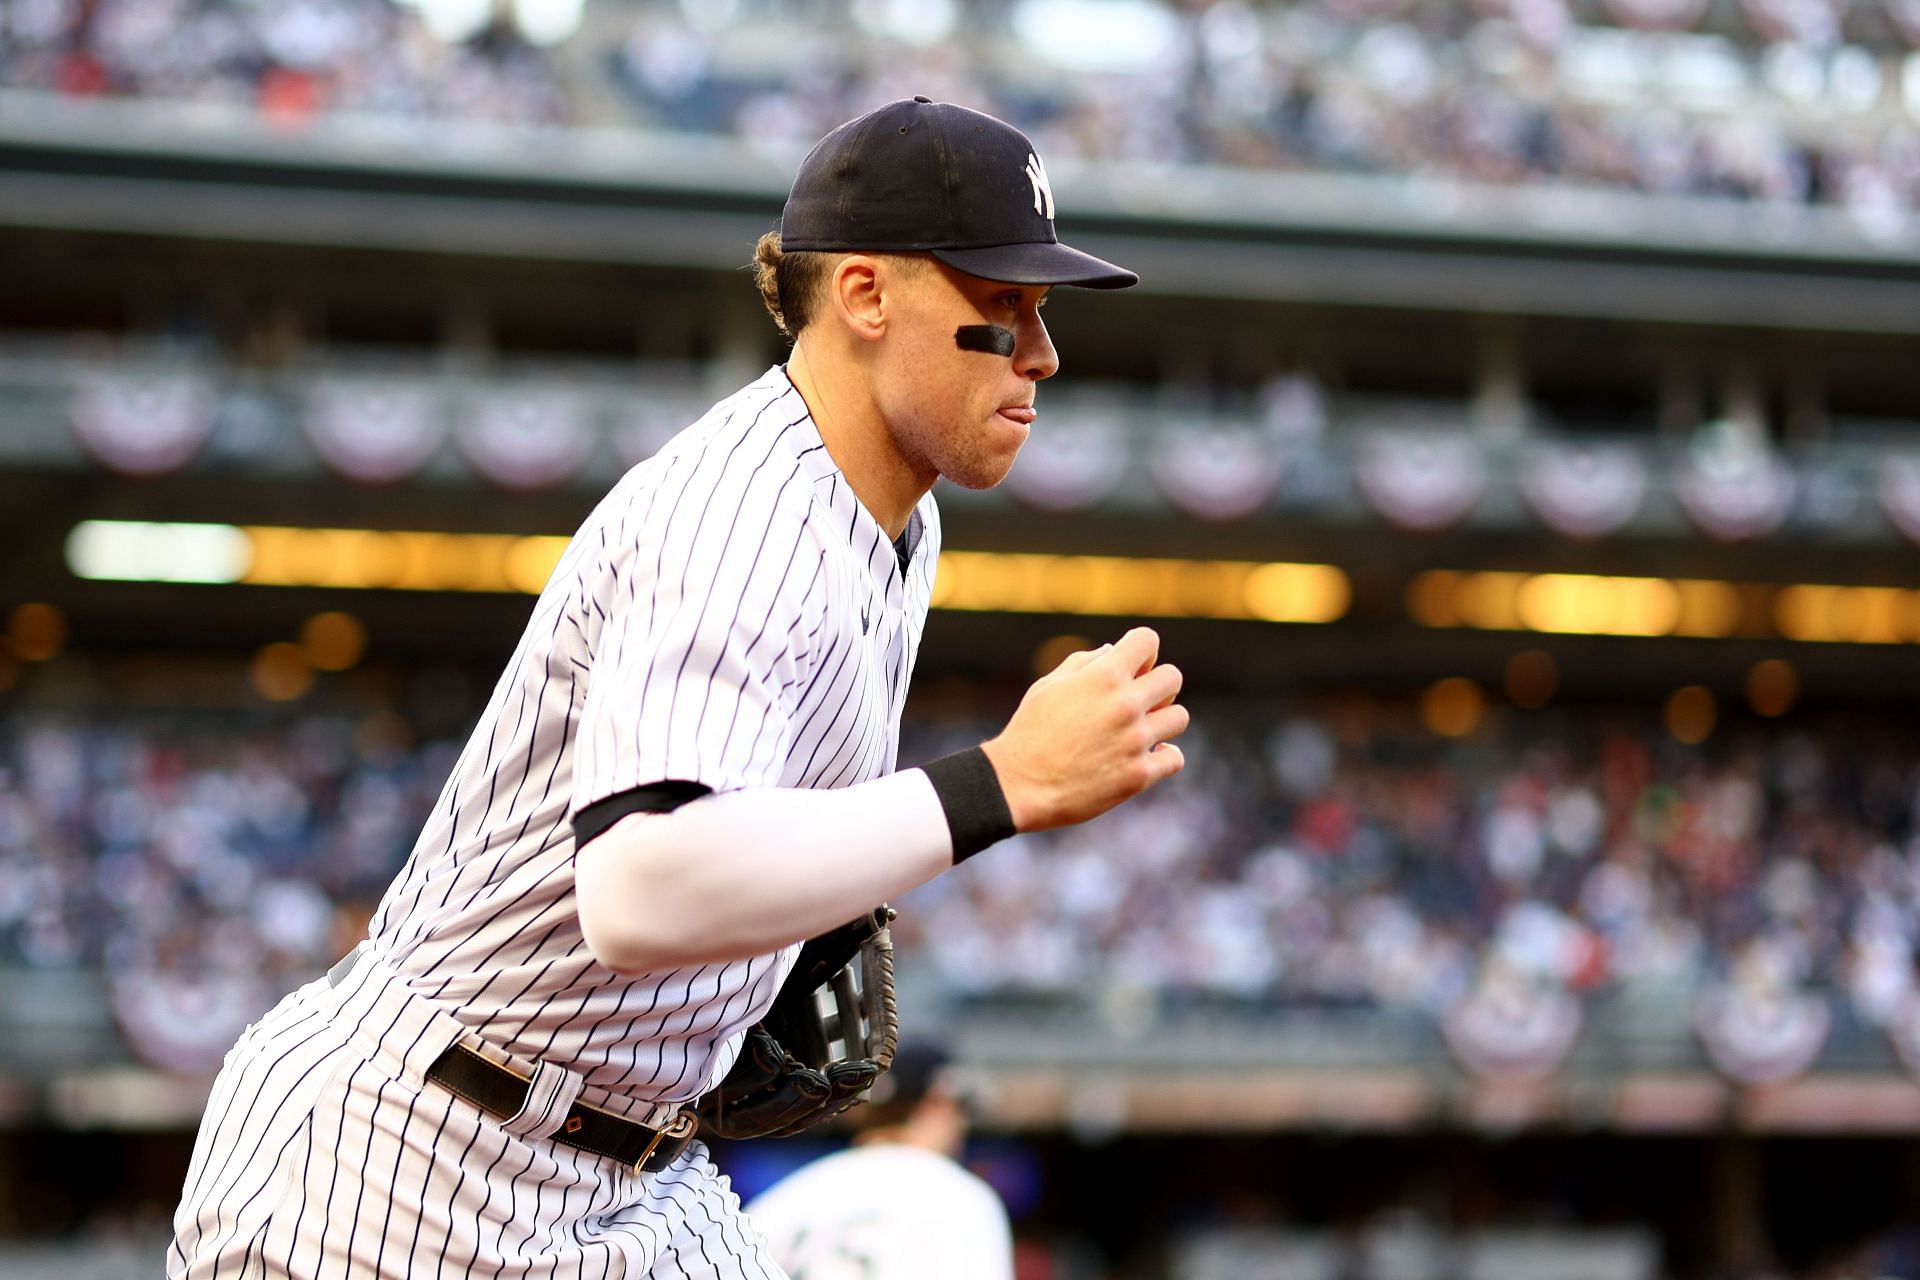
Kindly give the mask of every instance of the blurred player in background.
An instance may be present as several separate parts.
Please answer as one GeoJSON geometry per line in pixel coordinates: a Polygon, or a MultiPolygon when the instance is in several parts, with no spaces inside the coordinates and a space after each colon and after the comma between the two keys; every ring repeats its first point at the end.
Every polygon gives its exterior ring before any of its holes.
{"type": "Polygon", "coordinates": [[[946,1051],[924,1041],[903,1046],[868,1105],[849,1114],[859,1130],[851,1149],[819,1159],[791,1174],[748,1204],[747,1213],[793,1280],[1011,1280],[1013,1273],[1010,1229],[1004,1207],[993,1189],[958,1163],[969,1128],[969,1102],[955,1080],[946,1051]]]}

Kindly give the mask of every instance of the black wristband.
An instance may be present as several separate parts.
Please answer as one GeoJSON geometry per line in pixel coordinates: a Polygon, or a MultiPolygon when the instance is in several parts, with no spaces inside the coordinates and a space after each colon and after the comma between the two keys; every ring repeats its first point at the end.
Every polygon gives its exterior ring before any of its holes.
{"type": "Polygon", "coordinates": [[[1000,840],[1015,834],[1017,830],[1003,791],[990,760],[981,748],[976,747],[939,758],[921,767],[931,781],[944,810],[953,845],[953,859],[956,864],[1000,840]]]}

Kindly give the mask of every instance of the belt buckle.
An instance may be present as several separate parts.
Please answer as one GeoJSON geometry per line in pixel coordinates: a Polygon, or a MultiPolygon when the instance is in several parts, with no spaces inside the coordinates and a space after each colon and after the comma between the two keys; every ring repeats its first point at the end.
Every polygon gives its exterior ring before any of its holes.
{"type": "Polygon", "coordinates": [[[643,1174],[645,1164],[666,1137],[678,1139],[690,1136],[697,1126],[697,1117],[689,1110],[681,1110],[666,1125],[656,1130],[653,1137],[633,1166],[634,1176],[643,1174]]]}

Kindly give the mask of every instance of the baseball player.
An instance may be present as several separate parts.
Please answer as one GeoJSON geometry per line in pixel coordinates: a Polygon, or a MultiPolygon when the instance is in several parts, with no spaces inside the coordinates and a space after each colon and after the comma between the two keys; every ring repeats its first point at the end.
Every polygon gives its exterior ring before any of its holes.
{"type": "Polygon", "coordinates": [[[747,1212],[792,1280],[1014,1280],[1011,1234],[1005,1208],[993,1189],[958,1163],[968,1128],[967,1102],[952,1081],[947,1054],[937,1045],[924,1043],[903,1047],[870,1103],[853,1115],[859,1130],[850,1149],[824,1157],[790,1174],[751,1202],[747,1212]]]}
{"type": "Polygon", "coordinates": [[[779,224],[758,249],[762,292],[794,344],[789,360],[722,402],[616,484],[571,540],[414,849],[353,953],[251,1026],[227,1057],[203,1117],[166,1262],[169,1277],[780,1276],[697,1137],[696,1101],[727,1093],[743,1070],[772,1070],[786,1119],[872,1082],[871,1074],[799,1071],[754,1037],[808,939],[817,939],[1011,834],[1088,820],[1181,769],[1179,678],[1144,627],[1070,659],[1031,686],[1003,731],[980,747],[896,773],[897,725],[927,611],[940,537],[933,482],[989,487],[1005,477],[1034,420],[1035,387],[1058,367],[1039,309],[1051,284],[1125,287],[1134,275],[1057,242],[1047,173],[1027,139],[1002,121],[920,98],[888,105],[829,133],[802,163],[779,224]]]}

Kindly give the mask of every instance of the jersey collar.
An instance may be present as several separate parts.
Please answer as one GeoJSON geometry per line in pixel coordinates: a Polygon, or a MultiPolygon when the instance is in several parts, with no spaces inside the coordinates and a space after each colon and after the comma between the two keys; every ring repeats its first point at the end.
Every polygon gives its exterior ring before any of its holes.
{"type": "Polygon", "coordinates": [[[868,509],[858,500],[845,476],[825,446],[807,405],[788,375],[784,365],[774,365],[760,382],[780,393],[779,401],[791,397],[793,417],[803,418],[786,434],[802,470],[814,484],[816,495],[826,505],[836,526],[843,530],[855,554],[865,559],[876,586],[884,591],[900,583],[922,543],[924,521],[917,503],[901,538],[907,565],[902,564],[896,547],[868,509]]]}

